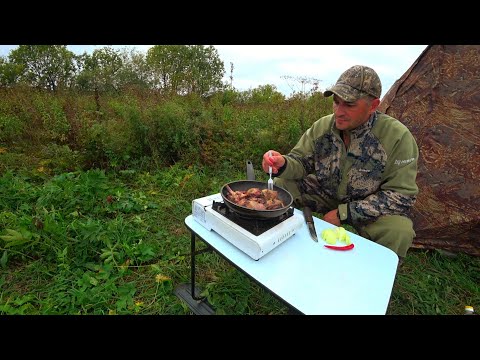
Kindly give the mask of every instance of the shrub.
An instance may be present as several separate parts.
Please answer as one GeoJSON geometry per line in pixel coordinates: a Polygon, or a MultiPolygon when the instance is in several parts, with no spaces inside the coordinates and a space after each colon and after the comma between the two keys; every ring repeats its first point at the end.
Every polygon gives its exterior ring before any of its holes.
{"type": "Polygon", "coordinates": [[[9,143],[13,142],[22,136],[24,129],[24,125],[18,117],[14,115],[4,114],[0,114],[0,142],[9,143]]]}

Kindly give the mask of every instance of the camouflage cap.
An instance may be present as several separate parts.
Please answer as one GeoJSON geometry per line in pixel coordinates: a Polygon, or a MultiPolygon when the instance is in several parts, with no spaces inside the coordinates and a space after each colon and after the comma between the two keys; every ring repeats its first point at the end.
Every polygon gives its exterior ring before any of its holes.
{"type": "Polygon", "coordinates": [[[368,95],[374,96],[376,98],[380,98],[382,89],[380,78],[372,68],[360,65],[355,65],[347,70],[340,76],[335,85],[323,93],[326,98],[334,94],[335,94],[345,101],[350,102],[354,102],[359,99],[368,95]]]}

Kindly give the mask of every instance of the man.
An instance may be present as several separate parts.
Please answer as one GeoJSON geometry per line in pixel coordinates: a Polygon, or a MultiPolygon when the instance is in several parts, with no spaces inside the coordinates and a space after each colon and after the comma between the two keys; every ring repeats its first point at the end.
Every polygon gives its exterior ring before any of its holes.
{"type": "Polygon", "coordinates": [[[275,184],[291,192],[296,207],[310,206],[313,211],[324,214],[324,220],[334,225],[350,224],[364,237],[372,240],[396,252],[402,261],[411,245],[415,234],[412,221],[408,216],[409,211],[415,202],[418,191],[416,180],[419,151],[413,135],[400,121],[377,111],[381,94],[381,82],[376,72],[371,67],[356,65],[345,71],[333,87],[324,92],[325,97],[333,96],[333,113],[318,120],[304,133],[295,147],[285,156],[273,149],[271,158],[268,151],[263,155],[262,167],[266,173],[270,164],[275,178],[275,184]]]}

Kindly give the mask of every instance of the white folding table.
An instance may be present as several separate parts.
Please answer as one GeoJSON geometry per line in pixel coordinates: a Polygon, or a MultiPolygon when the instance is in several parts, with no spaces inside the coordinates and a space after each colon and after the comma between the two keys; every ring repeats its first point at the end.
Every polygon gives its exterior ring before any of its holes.
{"type": "MultiPolygon", "coordinates": [[[[314,221],[319,241],[315,243],[311,238],[305,223],[293,236],[258,260],[254,260],[215,232],[207,230],[190,215],[184,221],[191,233],[191,243],[192,257],[191,270],[192,282],[188,291],[197,304],[202,303],[195,287],[195,238],[197,237],[208,245],[208,249],[212,249],[264,288],[269,291],[296,312],[308,315],[384,315],[387,310],[397,270],[398,257],[392,250],[348,231],[354,246],[353,250],[343,251],[327,249],[321,237],[321,231],[334,226],[316,217],[314,221]]],[[[202,313],[213,313],[212,309],[202,313]]],[[[302,213],[300,209],[293,210],[302,213]]],[[[185,291],[182,297],[185,301],[185,291]]]]}

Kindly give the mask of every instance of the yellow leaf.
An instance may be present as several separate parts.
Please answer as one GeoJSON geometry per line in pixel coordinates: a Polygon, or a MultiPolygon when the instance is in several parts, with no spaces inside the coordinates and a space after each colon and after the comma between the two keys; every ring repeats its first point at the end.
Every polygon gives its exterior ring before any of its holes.
{"type": "Polygon", "coordinates": [[[169,277],[159,274],[158,273],[155,277],[155,281],[158,283],[164,282],[172,279],[169,278],[169,277]]]}

